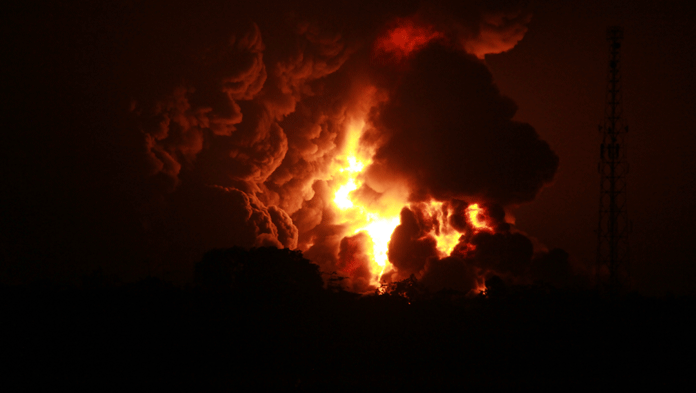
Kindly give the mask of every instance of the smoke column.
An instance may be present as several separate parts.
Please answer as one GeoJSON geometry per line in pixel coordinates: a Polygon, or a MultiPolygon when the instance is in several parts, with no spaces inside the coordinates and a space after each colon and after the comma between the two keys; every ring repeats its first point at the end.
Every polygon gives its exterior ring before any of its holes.
{"type": "MultiPolygon", "coordinates": [[[[206,1],[195,3],[177,2],[121,2],[103,7],[79,2],[47,6],[54,17],[28,35],[26,53],[42,53],[29,58],[37,76],[18,99],[31,100],[39,110],[33,121],[45,134],[40,142],[21,134],[15,142],[32,152],[29,158],[45,166],[56,165],[63,179],[41,181],[66,195],[78,192],[84,203],[73,202],[75,198],[54,196],[36,215],[54,215],[65,236],[36,229],[46,249],[64,248],[50,255],[69,255],[91,269],[96,262],[121,273],[166,275],[184,280],[205,250],[232,246],[298,248],[324,272],[344,276],[347,290],[371,292],[380,284],[415,276],[431,288],[480,289],[491,274],[526,281],[540,262],[567,266],[567,255],[548,254],[506,221],[505,210],[530,201],[553,179],[559,159],[529,124],[514,122],[516,103],[499,93],[483,56],[512,49],[525,33],[531,14],[522,2],[402,2],[392,6],[368,2],[251,4],[206,1]],[[39,73],[39,60],[57,65],[52,73],[39,73]]],[[[25,10],[18,13],[18,26],[36,16],[25,10]]],[[[8,258],[9,263],[20,259],[21,249],[8,258]]],[[[8,229],[5,242],[14,244],[8,229]]]]}

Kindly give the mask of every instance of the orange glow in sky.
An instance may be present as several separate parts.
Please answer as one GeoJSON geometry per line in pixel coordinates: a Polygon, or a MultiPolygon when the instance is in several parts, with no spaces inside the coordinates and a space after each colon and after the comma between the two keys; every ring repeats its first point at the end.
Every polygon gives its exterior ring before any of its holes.
{"type": "Polygon", "coordinates": [[[375,42],[375,52],[378,54],[386,54],[394,57],[399,60],[426,46],[431,41],[442,38],[443,34],[433,30],[431,26],[418,25],[411,20],[402,20],[397,27],[389,30],[375,42]]]}

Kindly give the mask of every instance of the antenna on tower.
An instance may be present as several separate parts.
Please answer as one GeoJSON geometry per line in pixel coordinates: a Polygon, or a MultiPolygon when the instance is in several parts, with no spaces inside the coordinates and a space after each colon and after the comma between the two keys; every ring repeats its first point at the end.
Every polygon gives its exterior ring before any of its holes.
{"type": "Polygon", "coordinates": [[[600,289],[607,291],[612,298],[628,285],[629,265],[629,247],[628,242],[629,222],[627,212],[626,176],[629,168],[626,157],[625,135],[628,131],[628,127],[624,125],[622,105],[622,96],[620,66],[620,51],[623,32],[622,27],[612,26],[607,29],[607,39],[609,43],[610,54],[605,113],[603,124],[599,126],[599,131],[602,135],[602,142],[600,146],[600,158],[598,168],[601,177],[600,186],[597,258],[597,278],[600,289]]]}

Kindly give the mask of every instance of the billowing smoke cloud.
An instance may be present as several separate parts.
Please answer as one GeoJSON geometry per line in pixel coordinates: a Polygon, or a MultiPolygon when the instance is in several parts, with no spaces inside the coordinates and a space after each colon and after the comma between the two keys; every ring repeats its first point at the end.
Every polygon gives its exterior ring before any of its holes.
{"type": "MultiPolygon", "coordinates": [[[[473,55],[481,56],[481,52],[465,53],[457,40],[454,44],[409,21],[407,34],[421,33],[421,37],[433,37],[428,44],[417,41],[422,48],[409,52],[410,47],[393,49],[392,63],[374,71],[375,83],[389,91],[389,98],[373,108],[370,118],[370,129],[363,139],[378,142],[373,164],[366,170],[366,185],[381,193],[403,183],[408,184],[411,202],[445,201],[451,212],[447,219],[452,228],[464,235],[451,255],[439,255],[436,245],[437,224],[426,210],[414,204],[402,211],[400,224],[393,233],[389,249],[389,258],[396,272],[387,278],[398,281],[413,274],[433,289],[450,288],[467,291],[481,287],[481,280],[496,275],[512,282],[529,282],[540,277],[530,270],[534,251],[533,243],[523,234],[515,232],[505,220],[505,207],[531,201],[545,184],[552,180],[558,164],[558,158],[530,125],[512,120],[517,108],[513,101],[500,94],[487,67],[473,55]],[[465,215],[468,200],[484,203],[488,230],[474,232],[465,215]]],[[[480,45],[475,39],[470,45],[480,45]]]]}
{"type": "Polygon", "coordinates": [[[505,221],[505,211],[498,205],[485,204],[477,220],[480,227],[476,227],[462,206],[465,202],[456,200],[444,205],[449,225],[461,233],[458,242],[449,255],[437,249],[434,235],[447,226],[423,203],[414,203],[402,210],[401,223],[393,233],[389,247],[389,258],[393,265],[393,270],[387,272],[385,278],[387,282],[402,280],[413,275],[422,282],[429,290],[452,289],[464,292],[481,289],[487,280],[494,277],[510,284],[531,284],[538,281],[560,286],[581,285],[579,275],[568,262],[568,254],[558,248],[549,252],[534,245],[532,240],[505,221]]]}
{"type": "MultiPolygon", "coordinates": [[[[48,108],[33,127],[48,132],[44,149],[28,138],[22,140],[44,168],[66,156],[76,157],[63,170],[65,196],[76,191],[90,202],[81,204],[56,200],[42,214],[64,212],[58,223],[67,235],[50,240],[91,261],[106,252],[122,265],[126,259],[148,274],[161,269],[184,278],[204,251],[213,248],[266,246],[299,248],[325,272],[348,275],[347,287],[364,292],[370,285],[369,238],[363,233],[349,233],[333,205],[336,162],[348,142],[347,131],[358,119],[367,122],[361,146],[376,153],[354,196],[368,204],[387,205],[397,190],[408,189],[411,206],[401,211],[401,220],[388,247],[392,280],[415,274],[433,288],[450,287],[465,290],[478,286],[482,270],[511,275],[522,274],[517,262],[528,266],[533,255],[524,235],[511,233],[504,219],[504,207],[529,201],[552,179],[559,160],[529,125],[513,121],[516,105],[498,91],[486,66],[478,58],[510,49],[523,37],[531,15],[520,2],[399,2],[398,6],[368,2],[302,2],[295,4],[239,4],[235,2],[175,2],[121,3],[102,8],[80,3],[52,7],[56,20],[73,20],[74,15],[88,16],[66,27],[56,22],[42,24],[32,42],[47,58],[31,57],[34,65],[53,61],[57,70],[21,90],[28,100],[43,96],[40,106],[48,108]],[[432,235],[444,226],[464,235],[472,226],[463,216],[469,200],[487,204],[493,232],[464,236],[463,242],[477,245],[474,253],[441,254],[432,235]],[[449,216],[435,220],[420,204],[432,200],[443,201],[449,216]],[[82,241],[95,231],[100,240],[82,241]]],[[[17,19],[28,23],[32,16],[28,11],[17,19]]],[[[539,266],[561,257],[540,259],[539,266]]]]}
{"type": "Polygon", "coordinates": [[[421,210],[414,211],[408,208],[404,208],[401,212],[400,219],[400,224],[393,233],[389,245],[389,259],[399,273],[400,279],[404,279],[412,274],[418,274],[424,267],[426,262],[430,259],[437,258],[438,254],[436,247],[436,239],[430,235],[432,229],[432,223],[426,222],[427,219],[421,210]]]}
{"type": "Polygon", "coordinates": [[[456,47],[483,59],[486,54],[500,53],[512,49],[524,36],[527,31],[527,26],[533,15],[525,2],[513,1],[473,1],[450,4],[444,8],[436,2],[430,7],[424,7],[421,14],[438,28],[449,36],[456,47]],[[446,8],[449,12],[442,12],[446,8]]]}
{"type": "Polygon", "coordinates": [[[373,117],[374,130],[388,140],[377,150],[374,163],[368,170],[368,184],[377,189],[384,187],[383,183],[406,180],[409,184],[415,200],[437,199],[442,200],[472,197],[505,205],[532,200],[544,184],[551,182],[559,160],[546,143],[542,141],[530,125],[512,121],[516,108],[513,101],[499,93],[486,66],[471,56],[433,44],[417,54],[400,80],[389,100],[379,107],[373,117]]]}
{"type": "Polygon", "coordinates": [[[374,274],[370,271],[371,257],[369,251],[372,242],[367,234],[362,232],[352,236],[346,236],[341,241],[337,269],[344,277],[350,277],[350,285],[349,289],[356,292],[364,292],[368,290],[374,274]]]}

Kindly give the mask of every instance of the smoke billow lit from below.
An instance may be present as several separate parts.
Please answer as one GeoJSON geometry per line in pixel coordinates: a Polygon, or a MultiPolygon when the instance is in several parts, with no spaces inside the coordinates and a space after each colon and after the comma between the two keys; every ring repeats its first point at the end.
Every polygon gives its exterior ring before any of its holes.
{"type": "MultiPolygon", "coordinates": [[[[313,3],[280,6],[270,15],[261,6],[206,3],[195,6],[167,7],[167,13],[152,5],[130,5],[123,8],[89,10],[91,23],[56,31],[36,45],[56,46],[49,60],[66,65],[40,77],[50,79],[48,94],[36,95],[52,102],[45,114],[36,116],[33,122],[74,130],[67,136],[52,134],[34,145],[35,160],[48,168],[56,155],[71,157],[67,176],[25,181],[59,190],[35,215],[53,214],[64,229],[59,233],[36,226],[26,230],[44,241],[53,258],[72,258],[71,269],[91,271],[96,265],[126,276],[158,275],[185,282],[205,252],[217,248],[266,246],[299,250],[328,277],[340,277],[345,290],[366,294],[413,276],[431,290],[448,288],[476,294],[485,288],[485,279],[496,276],[513,283],[530,283],[539,278],[563,283],[579,271],[561,249],[552,252],[514,227],[513,208],[532,201],[545,185],[552,183],[559,159],[529,124],[515,121],[516,103],[500,93],[483,59],[486,54],[510,50],[524,37],[531,14],[523,5],[437,2],[430,4],[406,3],[392,9],[360,2],[330,9],[313,3]],[[86,189],[83,203],[65,196],[86,189]],[[59,92],[63,100],[50,99],[59,92]]],[[[19,246],[7,260],[20,260],[26,251],[19,246]]]]}

